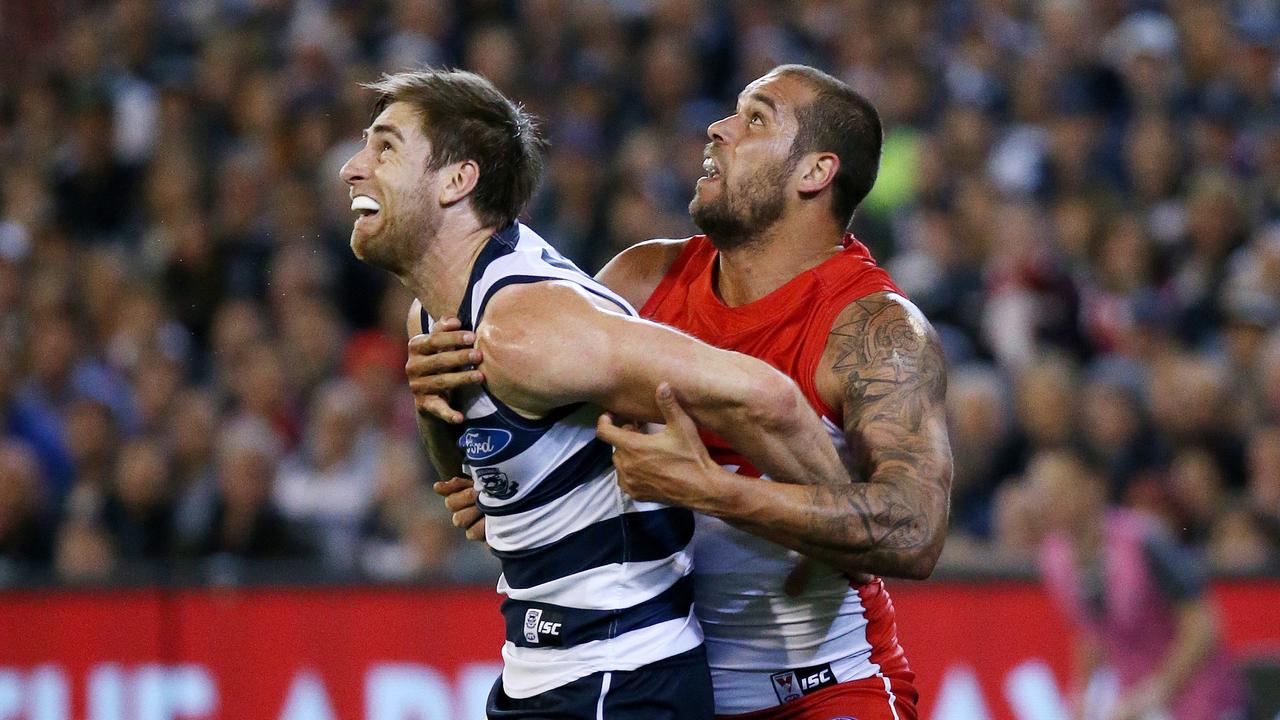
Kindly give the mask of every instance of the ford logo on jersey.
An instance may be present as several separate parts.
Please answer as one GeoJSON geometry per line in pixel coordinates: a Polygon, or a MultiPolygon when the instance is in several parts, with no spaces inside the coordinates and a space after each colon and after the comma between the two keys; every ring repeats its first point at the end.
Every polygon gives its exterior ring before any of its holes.
{"type": "Polygon", "coordinates": [[[459,447],[463,450],[468,461],[482,461],[494,457],[509,445],[512,439],[512,433],[504,429],[486,428],[470,428],[459,438],[459,447]]]}

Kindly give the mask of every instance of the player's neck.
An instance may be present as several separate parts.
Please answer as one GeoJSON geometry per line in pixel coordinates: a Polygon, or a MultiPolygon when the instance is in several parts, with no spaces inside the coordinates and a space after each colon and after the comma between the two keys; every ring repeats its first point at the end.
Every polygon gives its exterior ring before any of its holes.
{"type": "Polygon", "coordinates": [[[401,280],[419,300],[432,318],[444,318],[456,315],[464,297],[474,263],[496,229],[473,220],[469,222],[445,222],[416,264],[401,280]]]}
{"type": "Polygon", "coordinates": [[[841,249],[843,234],[833,223],[788,222],[784,217],[750,243],[720,251],[716,289],[722,301],[730,307],[745,305],[765,297],[802,273],[822,263],[841,249]],[[816,231],[815,225],[822,225],[821,230],[816,231]]]}

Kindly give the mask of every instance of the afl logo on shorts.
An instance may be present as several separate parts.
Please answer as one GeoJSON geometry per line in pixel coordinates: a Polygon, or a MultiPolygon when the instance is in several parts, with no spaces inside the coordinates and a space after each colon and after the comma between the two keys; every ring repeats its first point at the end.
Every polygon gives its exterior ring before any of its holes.
{"type": "Polygon", "coordinates": [[[464,452],[467,460],[472,462],[486,460],[495,456],[508,446],[512,439],[512,432],[503,429],[493,428],[470,428],[462,435],[458,442],[459,446],[464,452]]]}
{"type": "Polygon", "coordinates": [[[507,500],[514,496],[519,487],[518,483],[511,481],[506,474],[495,468],[476,468],[474,471],[482,486],[482,492],[497,500],[507,500]]]}

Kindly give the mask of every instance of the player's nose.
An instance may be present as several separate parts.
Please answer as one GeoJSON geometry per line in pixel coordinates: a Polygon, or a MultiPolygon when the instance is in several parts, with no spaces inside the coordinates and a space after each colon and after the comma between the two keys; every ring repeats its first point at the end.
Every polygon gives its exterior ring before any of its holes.
{"type": "Polygon", "coordinates": [[[340,170],[339,174],[342,181],[349,185],[351,185],[368,177],[368,165],[365,159],[366,152],[362,149],[346,161],[340,170]]]}
{"type": "Polygon", "coordinates": [[[735,116],[731,115],[714,122],[709,125],[707,129],[707,135],[710,140],[717,143],[727,143],[732,133],[732,122],[735,116]]]}

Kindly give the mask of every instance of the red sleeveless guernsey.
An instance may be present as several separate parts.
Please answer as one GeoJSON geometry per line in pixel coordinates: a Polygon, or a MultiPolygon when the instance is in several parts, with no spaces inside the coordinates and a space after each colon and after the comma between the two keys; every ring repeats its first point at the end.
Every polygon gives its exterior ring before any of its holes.
{"type": "MultiPolygon", "coordinates": [[[[787,597],[782,585],[799,556],[786,548],[738,530],[718,520],[700,516],[694,541],[695,607],[704,630],[715,689],[717,715],[744,713],[778,706],[847,681],[881,677],[890,706],[915,701],[890,688],[910,688],[912,674],[897,640],[892,604],[880,580],[855,588],[836,570],[819,570],[801,597],[787,597]]],[[[877,292],[901,292],[861,243],[847,234],[841,251],[759,300],[740,307],[727,307],[717,296],[714,283],[719,254],[705,236],[692,237],[640,312],[643,317],[676,327],[708,343],[762,359],[792,378],[818,413],[838,450],[845,451],[841,417],[818,396],[815,375],[836,316],[853,301],[877,292]]],[[[759,475],[717,435],[703,434],[713,460],[743,474],[759,475]]]]}

